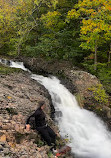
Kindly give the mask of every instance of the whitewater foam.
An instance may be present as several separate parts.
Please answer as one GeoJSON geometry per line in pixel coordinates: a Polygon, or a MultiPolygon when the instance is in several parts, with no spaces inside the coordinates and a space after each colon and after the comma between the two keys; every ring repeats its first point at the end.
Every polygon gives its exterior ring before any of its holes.
{"type": "Polygon", "coordinates": [[[111,158],[111,134],[107,129],[103,121],[96,116],[93,112],[89,112],[88,110],[83,109],[79,107],[77,102],[75,98],[60,82],[57,78],[53,77],[49,78],[33,74],[31,78],[35,79],[43,85],[47,88],[52,98],[53,103],[56,111],[55,116],[58,121],[59,131],[60,129],[60,135],[64,138],[68,137],[69,141],[68,145],[72,148],[72,151],[77,157],[82,158],[111,158]],[[57,112],[61,110],[61,114],[58,118],[57,112]]]}

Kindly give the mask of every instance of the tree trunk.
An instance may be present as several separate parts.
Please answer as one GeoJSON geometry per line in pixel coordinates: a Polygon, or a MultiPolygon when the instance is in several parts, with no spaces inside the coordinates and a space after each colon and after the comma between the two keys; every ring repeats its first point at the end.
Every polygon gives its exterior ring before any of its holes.
{"type": "Polygon", "coordinates": [[[110,67],[111,55],[111,43],[110,45],[110,49],[108,55],[108,67],[110,67]]]}
{"type": "Polygon", "coordinates": [[[20,43],[18,46],[18,57],[20,54],[20,43]]]}
{"type": "Polygon", "coordinates": [[[95,51],[94,64],[94,70],[98,69],[97,68],[97,43],[95,41],[95,51]]]}

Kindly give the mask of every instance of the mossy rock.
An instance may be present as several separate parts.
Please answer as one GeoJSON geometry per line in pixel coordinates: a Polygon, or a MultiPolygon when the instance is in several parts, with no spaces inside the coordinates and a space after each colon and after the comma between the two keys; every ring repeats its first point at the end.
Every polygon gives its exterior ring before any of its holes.
{"type": "Polygon", "coordinates": [[[75,94],[76,99],[80,107],[83,107],[84,105],[84,95],[83,97],[80,93],[76,93],[78,94],[75,94]]]}
{"type": "Polygon", "coordinates": [[[13,68],[5,66],[2,64],[0,64],[0,74],[6,75],[12,73],[16,72],[17,73],[24,71],[18,68],[13,68]]]}
{"type": "Polygon", "coordinates": [[[15,138],[17,144],[20,144],[22,139],[24,139],[25,135],[21,133],[18,132],[14,134],[15,138]]]}
{"type": "Polygon", "coordinates": [[[46,144],[40,136],[41,135],[37,135],[35,139],[34,143],[37,144],[38,147],[41,147],[46,144]]]}
{"type": "Polygon", "coordinates": [[[17,115],[19,113],[13,108],[6,108],[6,111],[11,115],[17,115]]]}

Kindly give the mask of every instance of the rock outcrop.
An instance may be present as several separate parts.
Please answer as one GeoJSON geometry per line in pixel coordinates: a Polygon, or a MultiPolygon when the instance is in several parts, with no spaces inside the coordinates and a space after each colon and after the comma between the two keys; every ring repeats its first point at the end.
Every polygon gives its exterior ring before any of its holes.
{"type": "MultiPolygon", "coordinates": [[[[38,106],[38,102],[41,100],[45,101],[45,102],[47,106],[45,112],[46,110],[47,120],[48,122],[55,131],[56,133],[57,129],[58,128],[54,126],[54,122],[53,121],[50,117],[50,112],[51,114],[50,107],[51,103],[50,102],[50,96],[45,88],[35,81],[31,79],[29,74],[25,72],[23,73],[15,73],[8,75],[0,75],[0,158],[48,158],[48,155],[49,149],[47,145],[44,145],[44,142],[42,142],[40,137],[36,131],[32,130],[31,130],[27,132],[25,128],[25,124],[27,117],[31,115],[37,108],[38,106]]],[[[53,154],[52,157],[53,158],[53,154]]]]}

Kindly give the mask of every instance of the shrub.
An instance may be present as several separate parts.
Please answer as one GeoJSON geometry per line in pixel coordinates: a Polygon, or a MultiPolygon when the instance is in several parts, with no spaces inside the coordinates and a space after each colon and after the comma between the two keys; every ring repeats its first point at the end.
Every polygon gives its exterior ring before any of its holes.
{"type": "Polygon", "coordinates": [[[17,115],[18,114],[16,110],[13,108],[6,108],[6,111],[11,115],[17,115]]]}
{"type": "Polygon", "coordinates": [[[92,91],[95,99],[96,101],[102,104],[102,103],[107,104],[108,102],[108,96],[105,91],[102,85],[103,84],[99,84],[95,87],[88,88],[88,90],[92,91]]]}

